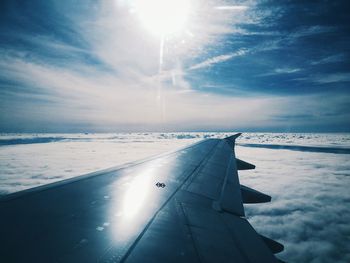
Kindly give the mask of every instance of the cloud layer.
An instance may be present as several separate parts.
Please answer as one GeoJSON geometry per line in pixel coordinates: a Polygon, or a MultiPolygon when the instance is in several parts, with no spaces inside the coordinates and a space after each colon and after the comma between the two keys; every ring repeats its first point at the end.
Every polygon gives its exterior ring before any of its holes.
{"type": "Polygon", "coordinates": [[[348,203],[350,199],[348,188],[350,181],[350,162],[347,154],[334,154],[302,152],[237,147],[238,157],[253,163],[257,166],[256,170],[251,172],[242,172],[240,177],[241,183],[259,190],[272,196],[272,202],[268,204],[256,205],[246,205],[246,212],[249,220],[259,233],[278,240],[285,245],[285,251],[278,256],[289,262],[348,262],[350,258],[350,249],[349,242],[350,228],[347,222],[350,218],[348,203]]]}

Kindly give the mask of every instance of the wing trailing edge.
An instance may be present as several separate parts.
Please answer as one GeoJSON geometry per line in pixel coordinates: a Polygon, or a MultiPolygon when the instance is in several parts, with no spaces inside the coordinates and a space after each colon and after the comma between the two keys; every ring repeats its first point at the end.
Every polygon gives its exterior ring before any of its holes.
{"type": "Polygon", "coordinates": [[[260,235],[260,236],[269,249],[271,250],[273,254],[276,254],[282,252],[284,250],[284,246],[280,243],[274,240],[269,238],[262,235],[260,235]]]}
{"type": "MultiPolygon", "coordinates": [[[[244,204],[265,203],[271,201],[271,196],[260,192],[256,190],[240,184],[240,193],[241,199],[244,204]]],[[[225,141],[232,147],[233,151],[233,155],[235,159],[235,168],[234,174],[238,175],[238,170],[250,170],[255,169],[255,165],[236,158],[235,151],[234,151],[236,139],[242,134],[238,133],[229,137],[225,138],[225,141]]],[[[274,254],[280,253],[284,250],[284,246],[281,243],[259,234],[259,235],[265,244],[270,250],[274,254]]],[[[233,191],[227,188],[222,191],[233,191]]],[[[244,215],[244,209],[242,214],[236,213],[241,216],[244,215]]],[[[279,262],[283,262],[277,258],[275,259],[279,262]]]]}

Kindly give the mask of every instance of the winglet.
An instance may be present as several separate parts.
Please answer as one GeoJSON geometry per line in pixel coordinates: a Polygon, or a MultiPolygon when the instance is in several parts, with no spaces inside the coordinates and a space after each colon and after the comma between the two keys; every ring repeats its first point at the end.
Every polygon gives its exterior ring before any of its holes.
{"type": "Polygon", "coordinates": [[[235,139],[239,137],[242,133],[239,133],[235,134],[231,136],[224,138],[227,140],[231,141],[235,141],[235,139]]]}
{"type": "Polygon", "coordinates": [[[235,145],[235,140],[242,134],[240,133],[236,133],[238,134],[235,134],[231,136],[225,138],[226,141],[233,149],[235,145]]]}

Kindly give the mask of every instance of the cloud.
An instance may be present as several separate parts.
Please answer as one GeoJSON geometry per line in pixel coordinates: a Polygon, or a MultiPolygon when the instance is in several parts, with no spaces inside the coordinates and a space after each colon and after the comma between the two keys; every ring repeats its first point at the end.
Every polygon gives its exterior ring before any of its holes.
{"type": "Polygon", "coordinates": [[[112,129],[122,124],[127,130],[130,126],[139,124],[143,128],[154,129],[160,125],[171,128],[182,128],[189,127],[198,129],[207,127],[212,129],[226,122],[227,128],[248,125],[259,125],[266,117],[275,112],[274,106],[278,105],[278,100],[266,98],[232,98],[219,95],[200,93],[193,91],[184,92],[176,87],[163,84],[159,92],[158,87],[159,83],[152,79],[148,79],[134,72],[132,81],[118,77],[113,74],[101,73],[95,71],[77,72],[53,66],[43,65],[18,59],[17,60],[0,62],[0,68],[5,69],[12,74],[12,78],[27,85],[34,86],[39,93],[35,93],[28,89],[27,99],[12,98],[8,93],[6,102],[12,104],[11,111],[6,111],[6,115],[1,115],[2,121],[10,122],[11,117],[16,125],[32,127],[25,119],[29,116],[20,114],[28,112],[31,116],[31,121],[48,125],[53,121],[60,123],[60,119],[69,123],[77,122],[84,123],[91,123],[92,127],[107,123],[112,129]],[[40,99],[46,100],[39,108],[35,106],[40,99]],[[254,116],[257,110],[262,114],[254,116]],[[160,92],[161,99],[158,98],[160,92]]]}
{"type": "Polygon", "coordinates": [[[244,49],[242,49],[235,52],[234,52],[226,54],[213,57],[208,59],[204,61],[189,67],[189,70],[193,70],[200,69],[204,68],[209,67],[218,63],[221,63],[231,59],[235,57],[237,57],[245,55],[248,51],[244,49]]]}
{"type": "Polygon", "coordinates": [[[279,74],[289,74],[293,73],[298,72],[302,69],[298,68],[278,68],[274,70],[276,71],[275,72],[279,74]]]}
{"type": "Polygon", "coordinates": [[[297,68],[277,68],[275,69],[271,72],[260,74],[256,76],[261,77],[272,76],[282,74],[291,74],[296,73],[301,71],[303,69],[297,68]]]}
{"type": "MultiPolygon", "coordinates": [[[[186,128],[221,129],[228,128],[228,123],[236,123],[241,127],[284,127],[288,121],[278,116],[287,116],[287,105],[306,101],[310,94],[318,93],[322,87],[323,94],[335,99],[348,94],[337,86],[349,80],[346,71],[324,68],[328,63],[342,58],[329,58],[317,63],[319,72],[312,72],[310,65],[329,52],[318,52],[320,47],[310,50],[319,38],[340,31],[335,24],[309,23],[297,24],[285,15],[291,13],[295,5],[273,4],[264,2],[244,1],[238,5],[226,5],[218,1],[210,1],[205,6],[194,0],[186,32],[180,36],[166,38],[163,43],[145,30],[136,15],[125,1],[102,1],[76,9],[66,3],[41,5],[37,3],[31,8],[20,5],[10,10],[0,26],[4,29],[0,37],[4,40],[0,48],[1,87],[0,92],[2,129],[13,130],[18,126],[38,128],[79,126],[84,129],[101,125],[113,129],[141,128],[156,129],[186,128]],[[341,90],[328,93],[324,91],[326,85],[337,85],[331,90],[341,90]],[[40,10],[41,16],[31,10],[40,10]],[[266,78],[257,78],[251,76],[266,76],[266,78]],[[300,87],[303,82],[308,87],[300,87]]],[[[319,103],[311,103],[321,115],[320,123],[325,121],[324,107],[319,103]]],[[[340,48],[336,51],[347,56],[347,52],[340,48]]],[[[328,102],[329,109],[339,106],[328,102]]],[[[297,125],[296,119],[291,119],[292,125],[297,125]]],[[[350,107],[343,106],[343,110],[348,111],[350,107]]],[[[338,42],[335,35],[331,41],[338,42]]],[[[305,104],[303,110],[311,108],[305,104]]],[[[312,117],[311,122],[318,122],[312,117]]]]}
{"type": "Polygon", "coordinates": [[[157,78],[146,76],[137,72],[129,71],[120,76],[109,72],[96,71],[92,68],[88,67],[78,72],[56,66],[31,62],[19,58],[14,60],[1,61],[0,65],[1,71],[6,73],[12,79],[16,79],[20,85],[27,87],[21,91],[21,98],[10,90],[6,93],[2,93],[3,98],[1,121],[21,130],[33,131],[37,128],[46,130],[50,128],[62,131],[69,131],[72,124],[78,131],[93,130],[153,130],[161,128],[167,130],[193,129],[195,130],[236,129],[246,128],[257,129],[272,127],[282,129],[294,129],[299,125],[306,127],[316,126],[325,123],[333,123],[337,125],[348,118],[348,97],[343,95],[336,96],[329,94],[325,105],[323,95],[286,96],[266,96],[262,95],[230,97],[224,95],[201,92],[178,86],[184,84],[180,82],[176,83],[159,82],[157,78]],[[290,114],[290,108],[294,108],[293,115],[299,115],[307,112],[313,115],[304,118],[282,117],[290,114]],[[132,76],[131,80],[124,76],[132,76]],[[292,106],[298,104],[298,109],[292,106]],[[342,107],[342,112],[336,111],[342,107]]]}
{"type": "Polygon", "coordinates": [[[324,64],[333,63],[341,62],[346,60],[346,58],[345,54],[341,53],[342,54],[337,54],[329,56],[327,56],[318,60],[311,61],[310,65],[320,65],[324,64]]]}
{"type": "MultiPolygon", "coordinates": [[[[38,51],[35,52],[16,47],[2,49],[0,53],[3,59],[0,64],[3,80],[8,79],[7,88],[1,91],[3,113],[0,117],[2,122],[7,124],[2,128],[13,130],[47,130],[54,129],[63,130],[106,129],[110,130],[147,129],[208,129],[225,128],[248,125],[261,125],[267,116],[275,112],[274,108],[275,100],[266,98],[237,98],[195,91],[186,79],[182,61],[201,52],[199,48],[213,42],[214,37],[223,33],[217,28],[227,28],[235,19],[225,22],[230,15],[217,16],[213,6],[199,8],[198,20],[210,17],[210,21],[195,23],[188,28],[195,33],[190,36],[184,36],[184,41],[190,40],[186,45],[178,44],[179,40],[166,39],[164,46],[164,58],[160,70],[160,42],[141,28],[135,15],[129,12],[127,6],[116,6],[108,2],[103,2],[95,7],[95,15],[81,21],[81,15],[76,17],[67,11],[66,16],[71,18],[72,26],[87,45],[83,48],[70,45],[44,34],[35,39],[34,44],[42,50],[52,50],[56,57],[47,56],[38,51]],[[259,109],[261,114],[257,116],[253,113],[259,109]]],[[[193,67],[193,69],[215,64],[236,56],[242,56],[246,51],[240,50],[236,52],[214,58],[193,67]]],[[[28,42],[34,42],[24,34],[21,38],[28,42]]]]}
{"type": "Polygon", "coordinates": [[[322,84],[332,83],[343,82],[350,82],[350,73],[335,73],[333,74],[326,74],[322,76],[318,76],[313,79],[313,81],[322,84]]]}
{"type": "Polygon", "coordinates": [[[313,26],[304,26],[299,28],[287,37],[290,39],[294,39],[311,36],[320,34],[332,32],[336,30],[336,28],[331,26],[311,25],[313,26]]]}
{"type": "Polygon", "coordinates": [[[321,75],[314,75],[306,77],[297,78],[296,80],[301,81],[310,82],[318,84],[329,84],[336,83],[349,82],[350,80],[350,73],[346,72],[341,72],[337,73],[325,73],[321,75]]]}
{"type": "Polygon", "coordinates": [[[2,135],[0,143],[7,142],[18,145],[6,146],[0,146],[0,176],[1,180],[0,189],[0,196],[6,194],[62,180],[108,168],[150,157],[150,156],[176,150],[187,145],[200,140],[201,136],[197,137],[196,134],[186,134],[182,133],[172,134],[162,134],[158,133],[150,134],[145,133],[135,134],[126,133],[118,134],[40,134],[2,135]],[[25,145],[20,145],[16,143],[28,143],[25,145]]]}
{"type": "Polygon", "coordinates": [[[253,163],[257,166],[255,171],[241,173],[240,182],[272,196],[272,202],[267,204],[247,205],[245,207],[248,219],[257,231],[262,234],[277,240],[285,245],[285,251],[276,256],[289,262],[347,262],[350,257],[350,247],[348,246],[347,237],[350,233],[350,228],[347,223],[350,218],[350,214],[347,205],[350,196],[347,190],[347,186],[350,182],[350,164],[348,160],[348,155],[319,153],[297,152],[285,150],[272,150],[237,147],[236,152],[238,157],[253,163]]]}

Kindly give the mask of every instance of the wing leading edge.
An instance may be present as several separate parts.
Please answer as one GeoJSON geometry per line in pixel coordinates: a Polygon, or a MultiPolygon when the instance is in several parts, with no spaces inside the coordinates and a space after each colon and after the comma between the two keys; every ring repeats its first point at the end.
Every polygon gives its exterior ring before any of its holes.
{"type": "Polygon", "coordinates": [[[245,218],[243,203],[257,203],[270,201],[271,197],[245,186],[240,185],[237,171],[240,165],[246,167],[248,163],[237,161],[234,150],[235,139],[241,134],[237,134],[225,139],[209,139],[173,153],[163,155],[116,169],[110,169],[60,183],[14,194],[0,200],[0,257],[6,262],[278,262],[273,254],[284,250],[282,245],[257,233],[245,218]]]}

